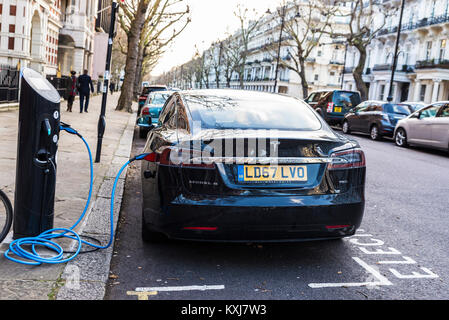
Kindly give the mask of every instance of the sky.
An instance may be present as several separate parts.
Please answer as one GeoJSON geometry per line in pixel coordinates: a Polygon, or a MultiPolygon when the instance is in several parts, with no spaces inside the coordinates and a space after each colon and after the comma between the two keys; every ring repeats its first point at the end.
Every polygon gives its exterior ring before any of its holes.
{"type": "Polygon", "coordinates": [[[232,33],[239,28],[239,21],[234,15],[234,11],[238,3],[241,3],[250,10],[255,9],[259,16],[266,12],[269,7],[272,12],[277,6],[280,0],[186,0],[185,3],[189,5],[192,20],[183,32],[175,39],[170,47],[162,57],[152,72],[152,76],[157,76],[169,70],[173,67],[184,63],[190,60],[194,56],[196,44],[200,52],[201,52],[209,47],[211,43],[219,39],[224,39],[227,33],[232,33]]]}

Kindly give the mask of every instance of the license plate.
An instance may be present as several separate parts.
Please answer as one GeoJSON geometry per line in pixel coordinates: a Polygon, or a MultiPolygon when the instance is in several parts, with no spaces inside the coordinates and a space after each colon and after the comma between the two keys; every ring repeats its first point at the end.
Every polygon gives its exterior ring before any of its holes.
{"type": "Polygon", "coordinates": [[[341,113],[342,112],[342,108],[340,107],[335,107],[334,110],[334,112],[341,113]]]}
{"type": "Polygon", "coordinates": [[[267,165],[239,165],[238,170],[238,182],[279,182],[302,181],[307,181],[307,166],[289,165],[283,165],[285,166],[277,165],[273,166],[267,165]]]}

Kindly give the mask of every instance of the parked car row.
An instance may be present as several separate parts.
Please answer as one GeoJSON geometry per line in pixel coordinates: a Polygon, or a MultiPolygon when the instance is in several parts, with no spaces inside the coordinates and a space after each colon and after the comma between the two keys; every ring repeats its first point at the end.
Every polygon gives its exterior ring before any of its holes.
{"type": "Polygon", "coordinates": [[[335,90],[331,91],[313,91],[305,101],[330,124],[341,124],[343,133],[347,134],[354,132],[369,134],[372,140],[378,140],[384,137],[393,137],[397,146],[404,147],[411,145],[417,145],[445,150],[449,150],[449,101],[438,102],[428,105],[421,102],[408,102],[394,103],[372,100],[361,102],[359,93],[354,91],[335,90]]]}

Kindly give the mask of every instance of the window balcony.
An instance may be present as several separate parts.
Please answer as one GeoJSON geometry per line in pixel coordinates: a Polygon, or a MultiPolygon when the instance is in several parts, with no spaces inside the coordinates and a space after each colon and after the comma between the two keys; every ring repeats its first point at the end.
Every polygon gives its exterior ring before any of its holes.
{"type": "Polygon", "coordinates": [[[449,69],[449,60],[446,60],[442,59],[443,60],[437,59],[431,59],[429,60],[425,60],[417,61],[416,66],[415,64],[415,69],[438,68],[443,69],[449,69]]]}
{"type": "Polygon", "coordinates": [[[375,71],[380,71],[391,70],[392,66],[391,64],[378,64],[374,65],[374,66],[372,70],[375,71]]]}

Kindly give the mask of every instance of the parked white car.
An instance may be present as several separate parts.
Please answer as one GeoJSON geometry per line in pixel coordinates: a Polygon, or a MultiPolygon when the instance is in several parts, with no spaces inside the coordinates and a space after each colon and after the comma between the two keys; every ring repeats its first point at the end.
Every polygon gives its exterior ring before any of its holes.
{"type": "Polygon", "coordinates": [[[394,138],[396,145],[402,147],[406,147],[409,145],[416,145],[440,149],[449,151],[449,101],[443,101],[434,103],[424,108],[413,113],[406,118],[399,121],[395,127],[394,138]]]}
{"type": "Polygon", "coordinates": [[[406,104],[411,106],[414,110],[415,111],[417,111],[429,105],[423,102],[418,102],[408,101],[404,101],[406,102],[401,102],[401,104],[406,104]]]}

